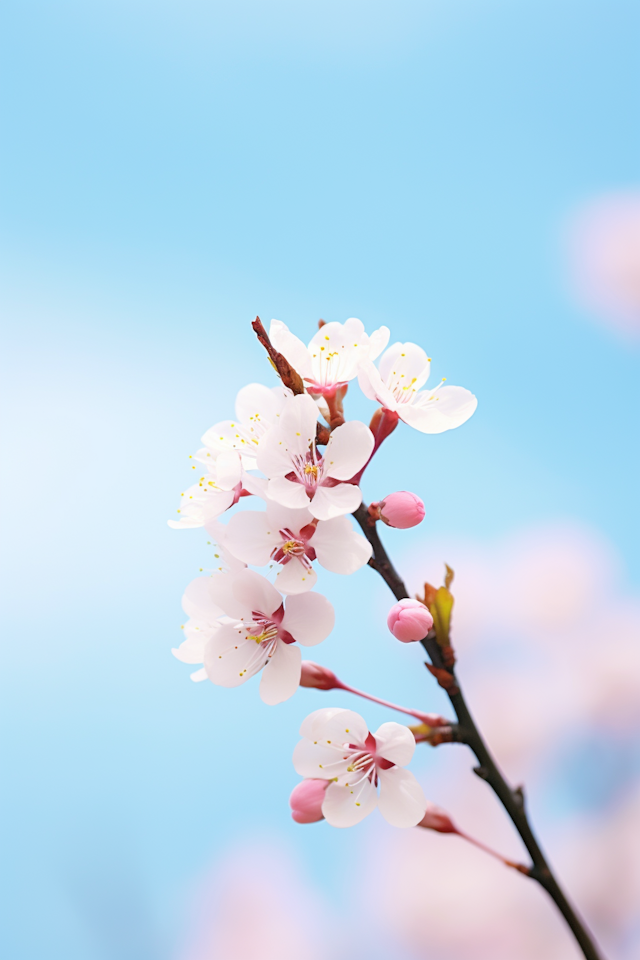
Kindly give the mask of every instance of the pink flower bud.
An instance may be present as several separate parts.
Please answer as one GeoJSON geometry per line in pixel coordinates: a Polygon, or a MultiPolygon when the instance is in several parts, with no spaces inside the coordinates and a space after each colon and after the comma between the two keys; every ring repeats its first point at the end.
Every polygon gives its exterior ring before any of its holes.
{"type": "Polygon", "coordinates": [[[300,686],[328,690],[334,689],[340,687],[340,683],[334,673],[328,669],[311,661],[303,661],[301,667],[301,673],[300,686]]]}
{"type": "Polygon", "coordinates": [[[330,781],[317,779],[305,779],[295,787],[291,794],[289,802],[292,810],[292,818],[298,823],[310,823],[319,821],[323,819],[322,806],[326,789],[330,781]]]}
{"type": "Polygon", "coordinates": [[[459,833],[446,811],[432,803],[428,803],[424,818],[419,822],[418,826],[444,833],[459,833]]]}
{"type": "Polygon", "coordinates": [[[387,620],[387,624],[394,637],[403,642],[413,642],[423,639],[433,626],[433,619],[427,607],[419,601],[407,598],[400,601],[391,608],[387,620]]]}
{"type": "Polygon", "coordinates": [[[418,524],[424,519],[425,513],[424,502],[416,495],[407,491],[401,491],[388,495],[380,504],[380,517],[384,523],[392,527],[403,529],[409,528],[418,524]]]}

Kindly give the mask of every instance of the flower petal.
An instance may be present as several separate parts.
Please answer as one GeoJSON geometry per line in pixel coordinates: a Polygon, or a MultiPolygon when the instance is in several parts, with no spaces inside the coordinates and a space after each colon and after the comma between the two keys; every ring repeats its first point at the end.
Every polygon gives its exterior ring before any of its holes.
{"type": "Polygon", "coordinates": [[[331,434],[323,459],[324,471],[327,476],[344,481],[348,480],[356,474],[365,464],[371,455],[374,445],[374,438],[372,432],[364,423],[354,420],[337,427],[331,434]]]}
{"type": "Polygon", "coordinates": [[[255,571],[245,570],[230,578],[230,585],[234,598],[252,612],[258,612],[268,616],[274,613],[282,604],[282,596],[267,579],[255,571]]]}
{"type": "Polygon", "coordinates": [[[313,646],[324,640],[331,632],[335,623],[335,613],[332,604],[322,595],[315,593],[304,593],[288,597],[285,606],[285,611],[281,625],[282,629],[287,630],[295,640],[305,646],[313,646]]]}
{"type": "Polygon", "coordinates": [[[224,547],[236,557],[246,563],[263,566],[268,563],[273,549],[280,541],[277,529],[273,530],[273,525],[269,523],[266,513],[259,511],[243,511],[235,514],[228,522],[224,536],[224,547]]]}
{"type": "Polygon", "coordinates": [[[296,534],[313,519],[308,507],[308,497],[304,508],[294,509],[284,506],[272,500],[268,501],[266,507],[266,513],[270,522],[276,530],[284,528],[288,528],[296,534]]]}
{"type": "Polygon", "coordinates": [[[191,619],[184,626],[184,631],[185,638],[178,648],[173,648],[172,652],[176,659],[188,664],[203,663],[204,659],[204,649],[207,642],[220,625],[218,621],[213,624],[203,621],[191,619]]]}
{"type": "Polygon", "coordinates": [[[427,381],[430,370],[430,362],[424,350],[416,344],[408,342],[409,343],[395,343],[385,352],[380,361],[379,368],[380,375],[386,384],[395,394],[397,389],[407,394],[411,391],[416,392],[427,381]]]}
{"type": "Polygon", "coordinates": [[[239,686],[262,669],[268,659],[268,651],[252,637],[247,635],[246,629],[227,624],[222,626],[207,643],[205,648],[204,663],[209,678],[214,684],[226,687],[239,686]]]}
{"type": "Polygon", "coordinates": [[[385,348],[389,340],[390,334],[389,328],[385,326],[381,326],[370,335],[369,340],[369,351],[368,356],[371,361],[375,360],[385,348]]]}
{"type": "Polygon", "coordinates": [[[293,696],[299,685],[301,673],[301,652],[298,646],[278,641],[275,651],[262,673],[259,692],[262,700],[267,704],[272,705],[282,702],[293,696]]]}
{"type": "Polygon", "coordinates": [[[400,417],[408,424],[423,433],[435,434],[458,427],[471,417],[477,406],[477,398],[469,391],[461,387],[450,386],[440,388],[435,392],[423,391],[419,393],[411,404],[397,407],[400,417]]]}
{"type": "Polygon", "coordinates": [[[194,620],[212,623],[228,612],[218,604],[213,582],[219,574],[214,577],[210,576],[196,578],[187,586],[182,599],[182,606],[185,613],[194,620]]]}
{"type": "Polygon", "coordinates": [[[307,739],[301,739],[293,750],[293,763],[295,771],[302,777],[322,779],[332,779],[337,776],[342,776],[346,774],[350,759],[349,755],[343,758],[343,754],[330,746],[322,745],[312,742],[307,739]]]}
{"type": "Polygon", "coordinates": [[[359,487],[353,484],[345,483],[340,483],[335,486],[321,486],[317,488],[314,496],[309,506],[310,511],[317,519],[325,521],[353,512],[362,503],[362,494],[359,487]]]}
{"type": "MultiPolygon", "coordinates": [[[[217,573],[207,578],[199,578],[207,583],[209,595],[212,601],[228,616],[235,619],[251,622],[253,608],[237,599],[232,588],[236,576],[241,575],[246,571],[242,570],[237,573],[217,573]]],[[[205,588],[200,588],[204,592],[205,588]]]]}
{"type": "Polygon", "coordinates": [[[321,565],[332,572],[345,575],[352,574],[368,562],[372,554],[372,547],[368,540],[353,530],[349,520],[345,515],[331,520],[319,522],[310,543],[316,552],[317,558],[321,565]]]}
{"type": "Polygon", "coordinates": [[[204,667],[190,674],[190,679],[194,682],[200,682],[208,679],[206,668],[204,667]]]}
{"type": "Polygon", "coordinates": [[[312,741],[317,740],[316,731],[316,724],[323,724],[344,710],[344,708],[338,707],[331,707],[327,708],[321,708],[308,715],[303,721],[299,731],[300,735],[312,741]]]}
{"type": "Polygon", "coordinates": [[[234,451],[228,451],[220,454],[215,461],[216,484],[223,490],[231,490],[240,482],[242,474],[242,465],[240,455],[234,451]]]}
{"type": "Polygon", "coordinates": [[[269,337],[276,350],[282,354],[303,378],[308,378],[312,376],[311,357],[309,351],[303,342],[291,332],[283,322],[273,319],[269,331],[269,337]]]}
{"type": "Polygon", "coordinates": [[[335,827],[343,828],[352,826],[358,823],[374,810],[378,802],[377,789],[367,777],[358,784],[353,786],[341,785],[337,783],[330,783],[327,788],[322,806],[322,812],[328,823],[335,827]]]}
{"type": "MultiPolygon", "coordinates": [[[[320,716],[315,716],[310,728],[311,735],[309,739],[322,743],[337,745],[348,743],[363,746],[369,733],[367,725],[363,718],[354,711],[344,709],[320,716]]],[[[306,736],[308,735],[301,726],[301,733],[306,736]]]]}
{"type": "Polygon", "coordinates": [[[305,593],[313,588],[317,580],[317,575],[313,568],[307,567],[300,562],[297,558],[292,558],[285,565],[280,565],[275,581],[275,587],[282,593],[288,596],[305,593]]]}
{"type": "MultiPolygon", "coordinates": [[[[202,443],[214,456],[227,451],[237,451],[244,455],[255,459],[257,448],[257,444],[250,433],[237,421],[228,420],[215,423],[201,438],[202,443]]],[[[202,451],[199,451],[198,459],[202,459],[202,451]]]]}
{"type": "Polygon", "coordinates": [[[350,381],[356,376],[360,360],[368,355],[369,339],[360,320],[356,318],[349,318],[344,324],[336,322],[325,323],[310,341],[309,350],[312,360],[312,378],[314,382],[324,386],[350,381]]]}
{"type": "Polygon", "coordinates": [[[396,766],[386,770],[377,769],[380,783],[380,794],[378,805],[381,813],[390,824],[397,827],[412,827],[417,825],[423,817],[427,806],[427,802],[421,787],[411,772],[396,766]]]}
{"type": "Polygon", "coordinates": [[[269,480],[267,488],[267,493],[269,498],[282,505],[294,509],[301,509],[308,506],[310,510],[310,502],[303,484],[297,482],[288,480],[283,476],[279,476],[269,480]]]}
{"type": "Polygon", "coordinates": [[[177,512],[181,515],[179,521],[169,520],[168,525],[174,529],[200,527],[218,517],[232,505],[235,498],[234,491],[224,491],[219,489],[213,479],[206,477],[200,482],[187,489],[181,496],[180,506],[177,512]]]}
{"type": "Polygon", "coordinates": [[[360,388],[367,398],[372,400],[376,400],[381,403],[384,408],[391,410],[396,410],[397,404],[392,393],[387,387],[382,379],[378,370],[371,361],[367,360],[362,362],[359,368],[358,379],[360,388]]]}
{"type": "Polygon", "coordinates": [[[271,388],[259,383],[251,383],[242,388],[237,395],[235,405],[236,415],[249,435],[258,442],[270,427],[276,424],[286,398],[291,395],[290,391],[283,386],[271,388]]]}
{"type": "Polygon", "coordinates": [[[406,726],[395,722],[386,722],[380,726],[374,735],[376,742],[376,754],[392,763],[402,767],[409,763],[414,753],[416,744],[414,736],[410,729],[406,726]]]}

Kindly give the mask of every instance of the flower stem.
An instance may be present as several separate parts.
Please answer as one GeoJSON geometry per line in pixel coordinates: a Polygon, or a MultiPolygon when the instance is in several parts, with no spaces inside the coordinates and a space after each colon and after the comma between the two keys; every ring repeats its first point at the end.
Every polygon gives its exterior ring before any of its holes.
{"type": "MultiPolygon", "coordinates": [[[[421,642],[442,685],[446,691],[464,733],[464,739],[479,761],[473,772],[488,783],[500,800],[519,834],[532,860],[532,866],[527,869],[528,875],[537,881],[549,894],[570,928],[586,960],[604,960],[603,955],[585,924],[567,898],[552,871],[531,827],[525,807],[523,790],[519,787],[514,789],[508,784],[492,756],[470,712],[452,666],[445,666],[433,629],[421,642]],[[442,681],[448,674],[448,684],[442,681]]],[[[373,548],[373,555],[368,564],[381,575],[398,601],[410,597],[406,586],[394,567],[380,539],[376,526],[370,526],[367,507],[363,503],[353,514],[373,548]]]]}
{"type": "Polygon", "coordinates": [[[426,714],[419,711],[412,710],[366,693],[350,686],[338,680],[338,688],[346,691],[396,711],[404,713],[417,719],[429,727],[449,725],[449,721],[447,721],[435,714],[426,714]]]}

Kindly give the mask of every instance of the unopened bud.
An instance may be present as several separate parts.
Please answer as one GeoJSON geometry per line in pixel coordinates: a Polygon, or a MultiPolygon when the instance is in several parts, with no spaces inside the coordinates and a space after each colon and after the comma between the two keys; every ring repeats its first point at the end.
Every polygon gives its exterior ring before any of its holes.
{"type": "Polygon", "coordinates": [[[330,670],[311,661],[302,661],[301,670],[300,686],[328,690],[339,688],[341,685],[336,675],[330,670]]]}
{"type": "Polygon", "coordinates": [[[399,491],[388,496],[379,504],[380,516],[384,523],[394,528],[405,529],[418,525],[424,518],[425,514],[424,502],[416,495],[407,491],[399,491]]]}
{"type": "Polygon", "coordinates": [[[422,827],[443,833],[459,833],[446,811],[434,804],[429,802],[423,818],[418,825],[422,827]]]}
{"type": "Polygon", "coordinates": [[[305,779],[295,787],[290,796],[290,805],[292,812],[292,818],[298,823],[308,823],[317,822],[323,819],[322,806],[326,789],[330,781],[317,779],[305,779]]]}
{"type": "Polygon", "coordinates": [[[427,607],[419,601],[406,598],[400,601],[391,608],[387,620],[388,627],[395,638],[403,642],[412,642],[422,640],[429,632],[433,625],[433,618],[427,607]]]}

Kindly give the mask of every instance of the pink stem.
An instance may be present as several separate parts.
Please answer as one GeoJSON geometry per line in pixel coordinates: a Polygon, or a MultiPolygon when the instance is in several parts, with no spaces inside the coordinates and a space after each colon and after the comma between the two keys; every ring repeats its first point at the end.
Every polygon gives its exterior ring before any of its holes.
{"type": "Polygon", "coordinates": [[[499,853],[488,846],[456,828],[454,828],[454,833],[460,837],[483,851],[493,857],[499,860],[505,865],[516,869],[524,873],[529,874],[529,870],[523,865],[507,859],[499,853]]]}
{"type": "Polygon", "coordinates": [[[419,720],[429,726],[440,725],[433,722],[441,719],[435,715],[431,715],[408,709],[351,687],[338,680],[337,686],[341,689],[394,710],[411,716],[419,720]]]}

